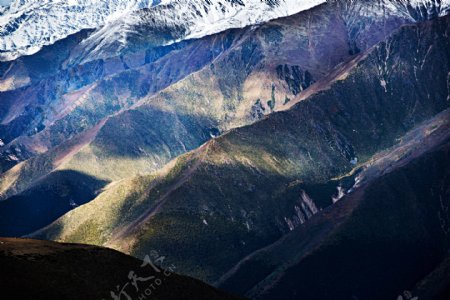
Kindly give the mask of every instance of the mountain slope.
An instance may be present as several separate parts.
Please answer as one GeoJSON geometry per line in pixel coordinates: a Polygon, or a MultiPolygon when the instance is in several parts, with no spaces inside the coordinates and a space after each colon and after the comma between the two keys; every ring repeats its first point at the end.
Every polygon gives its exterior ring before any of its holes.
{"type": "MultiPolygon", "coordinates": [[[[175,157],[196,148],[214,136],[230,129],[252,123],[277,110],[286,109],[317,90],[317,86],[327,86],[331,71],[336,65],[351,66],[355,54],[373,46],[402,24],[414,21],[409,14],[399,15],[397,10],[385,6],[384,2],[362,2],[355,2],[349,7],[340,2],[324,5],[288,18],[274,21],[256,28],[229,31],[201,39],[159,48],[150,48],[136,56],[132,55],[75,66],[65,69],[61,65],[37,74],[42,65],[53,66],[49,61],[63,62],[88,32],[70,38],[46,49],[34,56],[21,58],[9,66],[7,70],[29,70],[31,85],[1,94],[5,105],[0,108],[4,126],[0,126],[3,145],[0,150],[1,165],[4,171],[11,169],[0,176],[0,191],[2,200],[24,193],[27,197],[20,197],[26,202],[44,186],[52,186],[51,172],[70,188],[70,178],[64,176],[74,171],[106,183],[135,175],[149,173],[159,169],[175,157]],[[312,89],[308,89],[315,81],[320,82],[312,89]],[[362,28],[358,19],[366,25],[362,28]]],[[[58,207],[71,207],[66,198],[60,197],[58,207]]],[[[98,185],[87,186],[90,195],[97,195],[98,185]]],[[[74,197],[73,202],[84,203],[87,199],[74,197]]],[[[14,216],[22,210],[15,210],[10,216],[14,216]]],[[[18,217],[27,221],[31,218],[18,217]]]]}
{"type": "MultiPolygon", "coordinates": [[[[61,244],[51,242],[21,239],[8,239],[0,238],[0,260],[2,267],[0,274],[2,290],[17,299],[80,299],[110,299],[113,294],[119,298],[148,296],[150,290],[152,299],[208,299],[243,299],[225,294],[196,280],[173,274],[177,266],[171,266],[169,272],[159,268],[155,269],[148,265],[144,266],[142,261],[109,249],[85,245],[61,244]],[[132,275],[137,276],[136,287],[132,286],[132,275]],[[121,292],[115,289],[120,286],[121,292]]],[[[156,265],[161,258],[158,253],[152,252],[149,256],[156,265]]]]}
{"type": "MultiPolygon", "coordinates": [[[[449,165],[450,151],[450,111],[448,110],[405,136],[399,145],[380,154],[363,167],[358,177],[358,184],[334,206],[319,213],[306,225],[298,228],[275,243],[245,258],[219,282],[219,286],[256,299],[291,299],[298,296],[307,299],[345,299],[355,297],[366,299],[394,299],[404,291],[412,290],[415,285],[435,269],[446,257],[449,245],[449,216],[446,208],[450,204],[448,196],[450,189],[449,165]],[[258,275],[248,276],[249,271],[258,275]]],[[[436,271],[426,284],[421,284],[420,299],[435,299],[432,295],[440,290],[440,286],[448,286],[450,281],[436,271]]],[[[419,291],[415,291],[412,296],[419,296],[419,291]]]]}
{"type": "MultiPolygon", "coordinates": [[[[26,75],[38,62],[62,59],[54,54],[61,49],[47,49],[48,56],[39,55],[34,59],[20,60],[11,65],[5,65],[5,81],[37,82],[29,87],[1,93],[5,104],[0,112],[2,123],[0,130],[3,147],[0,156],[3,172],[20,162],[57,146],[77,134],[99,124],[102,120],[149,97],[193,72],[204,69],[204,75],[208,76],[209,63],[222,55],[218,81],[221,86],[213,101],[226,102],[223,114],[238,126],[247,124],[272,110],[269,104],[260,97],[271,99],[272,85],[275,84],[275,96],[280,99],[273,103],[275,110],[329,72],[335,65],[349,59],[350,55],[371,47],[405,22],[411,22],[410,17],[398,16],[396,10],[389,10],[363,2],[356,2],[351,10],[339,2],[321,7],[289,19],[280,28],[277,22],[259,30],[255,37],[250,29],[222,35],[217,41],[212,37],[192,44],[188,47],[183,43],[161,48],[149,48],[144,52],[85,65],[78,65],[66,70],[61,70],[62,66],[50,71],[48,79],[43,81],[42,74],[37,79],[26,75]],[[253,51],[257,56],[253,59],[264,60],[263,64],[257,64],[250,74],[239,58],[239,53],[253,51]],[[194,65],[179,64],[193,55],[199,47],[204,48],[202,58],[197,57],[194,65]],[[386,11],[382,16],[370,13],[376,9],[386,11]],[[359,17],[367,25],[363,28],[355,22],[359,17]],[[115,89],[120,98],[104,91],[115,89]],[[286,45],[286,49],[278,50],[281,42],[286,45]],[[237,51],[227,51],[230,46],[237,51]],[[335,33],[329,35],[331,27],[335,33]],[[16,73],[23,74],[15,79],[16,73]],[[233,114],[239,118],[236,123],[233,114]],[[241,45],[247,47],[240,50],[241,45]]],[[[64,60],[68,52],[73,53],[73,44],[63,47],[64,60]]],[[[220,120],[216,127],[230,128],[234,126],[220,120]]],[[[206,89],[218,89],[210,85],[206,89]]],[[[179,99],[180,103],[186,103],[185,99],[179,99]]]]}
{"type": "MultiPolygon", "coordinates": [[[[207,143],[199,149],[177,159],[163,170],[151,176],[142,176],[117,182],[92,202],[73,211],[34,236],[65,241],[80,241],[110,246],[138,256],[152,245],[156,245],[168,253],[180,264],[182,272],[211,282],[215,281],[246,255],[272,242],[304,223],[314,215],[333,204],[337,186],[347,191],[352,187],[355,174],[349,173],[359,163],[367,162],[377,153],[394,145],[412,128],[448,108],[448,72],[450,65],[448,32],[449,17],[415,26],[406,26],[387,40],[338,70],[331,85],[324,86],[322,81],[310,87],[318,93],[284,111],[273,114],[254,124],[230,132],[207,143]]],[[[141,108],[129,114],[142,114],[141,108]]]]}

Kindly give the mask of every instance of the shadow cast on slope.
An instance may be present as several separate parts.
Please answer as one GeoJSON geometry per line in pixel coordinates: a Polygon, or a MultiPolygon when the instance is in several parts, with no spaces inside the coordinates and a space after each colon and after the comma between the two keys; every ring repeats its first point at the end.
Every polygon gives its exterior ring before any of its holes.
{"type": "Polygon", "coordinates": [[[69,211],[92,200],[97,194],[99,189],[103,188],[108,182],[100,180],[79,172],[71,171],[57,171],[52,173],[28,190],[18,195],[11,197],[4,201],[0,202],[0,236],[18,237],[31,233],[49,224],[69,211]]]}

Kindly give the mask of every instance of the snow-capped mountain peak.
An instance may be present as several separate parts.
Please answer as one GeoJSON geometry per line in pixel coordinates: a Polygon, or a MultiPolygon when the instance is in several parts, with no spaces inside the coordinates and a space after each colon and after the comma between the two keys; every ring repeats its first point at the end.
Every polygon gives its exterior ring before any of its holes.
{"type": "Polygon", "coordinates": [[[166,0],[147,10],[135,11],[128,14],[126,18],[116,19],[97,31],[80,44],[78,54],[83,53],[75,60],[84,62],[94,59],[103,58],[119,54],[122,49],[128,46],[127,40],[134,36],[146,39],[152,39],[149,37],[157,37],[158,43],[167,44],[182,40],[199,38],[234,28],[240,28],[251,25],[259,24],[270,20],[295,14],[326,2],[325,0],[196,0],[166,0]]]}
{"type": "Polygon", "coordinates": [[[126,38],[126,29],[151,19],[158,23],[168,25],[172,24],[184,29],[186,33],[182,38],[197,38],[202,36],[219,32],[231,28],[237,28],[262,22],[275,18],[291,15],[325,2],[327,0],[67,0],[14,0],[0,15],[0,60],[10,60],[20,56],[35,53],[44,46],[66,37],[83,29],[97,28],[101,31],[102,26],[108,24],[106,29],[102,33],[102,42],[108,44],[108,40],[104,40],[105,35],[113,38],[110,42],[117,42],[115,37],[126,38]],[[120,29],[117,35],[107,32],[109,27],[115,30],[120,29]],[[139,15],[138,11],[147,8],[146,12],[139,15]],[[144,19],[140,18],[144,14],[144,19]]]}
{"type": "MultiPolygon", "coordinates": [[[[130,36],[151,34],[156,35],[165,29],[168,33],[163,37],[169,39],[168,43],[185,39],[198,38],[233,28],[237,28],[262,23],[277,18],[295,14],[326,2],[337,2],[351,7],[365,1],[343,0],[38,0],[13,0],[7,7],[0,6],[0,60],[12,60],[23,55],[33,54],[45,46],[85,29],[98,29],[95,33],[84,42],[83,57],[87,60],[113,54],[127,46],[127,41],[130,36]]],[[[387,9],[412,19],[419,20],[427,17],[447,14],[450,9],[450,0],[374,0],[374,6],[381,4],[387,9]]]]}
{"type": "Polygon", "coordinates": [[[153,6],[153,0],[42,0],[38,1],[32,0],[14,0],[3,11],[0,11],[0,58],[4,60],[10,60],[22,55],[32,54],[40,50],[43,46],[51,44],[60,39],[84,29],[94,29],[102,26],[107,22],[120,17],[131,11],[153,6]]]}

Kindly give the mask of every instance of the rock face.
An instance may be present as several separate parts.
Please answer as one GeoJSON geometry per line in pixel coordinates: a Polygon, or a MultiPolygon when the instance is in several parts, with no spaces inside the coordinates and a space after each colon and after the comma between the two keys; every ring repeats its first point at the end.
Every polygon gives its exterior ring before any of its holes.
{"type": "MultiPolygon", "coordinates": [[[[317,93],[287,110],[275,113],[252,125],[234,130],[177,159],[160,171],[150,176],[141,176],[114,184],[92,202],[71,212],[50,226],[33,235],[40,238],[107,245],[134,255],[141,255],[152,245],[156,245],[176,259],[184,272],[212,283],[217,280],[243,258],[306,223],[321,211],[331,206],[339,185],[348,191],[362,179],[351,172],[356,161],[360,163],[370,162],[377,153],[394,145],[416,126],[448,108],[448,72],[450,64],[448,34],[450,21],[448,17],[439,20],[402,28],[396,34],[337,70],[327,89],[320,91],[324,82],[318,82],[312,87],[317,93]]],[[[443,120],[448,124],[448,113],[443,120]]]]}
{"type": "Polygon", "coordinates": [[[174,274],[176,266],[171,265],[165,270],[156,265],[165,260],[159,253],[153,252],[147,256],[151,259],[143,261],[109,249],[90,246],[70,244],[61,244],[50,242],[21,239],[7,239],[1,238],[0,243],[1,281],[0,286],[4,292],[17,299],[80,299],[114,299],[113,296],[121,298],[134,297],[146,297],[150,294],[152,299],[197,299],[236,300],[241,298],[230,296],[196,280],[174,274]],[[155,267],[147,264],[143,265],[145,261],[153,263],[155,267]],[[133,281],[133,274],[137,280],[133,281]]]}

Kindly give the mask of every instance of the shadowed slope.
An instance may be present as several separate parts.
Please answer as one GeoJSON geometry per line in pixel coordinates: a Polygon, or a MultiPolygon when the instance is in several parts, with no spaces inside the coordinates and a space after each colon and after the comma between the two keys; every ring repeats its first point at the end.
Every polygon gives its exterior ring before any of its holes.
{"type": "Polygon", "coordinates": [[[0,202],[0,235],[16,237],[24,235],[39,229],[47,225],[63,215],[68,211],[90,201],[96,197],[107,182],[76,171],[57,171],[38,181],[33,187],[26,191],[0,202]]]}
{"type": "Polygon", "coordinates": [[[434,269],[448,252],[448,215],[445,208],[449,206],[448,195],[450,186],[449,169],[449,143],[446,146],[412,163],[381,178],[357,194],[341,199],[357,207],[344,223],[328,238],[323,241],[315,250],[307,254],[297,263],[290,266],[281,273],[277,272],[250,292],[251,298],[264,299],[291,299],[300,295],[306,299],[344,299],[353,296],[365,299],[385,299],[394,298],[406,290],[411,290],[418,281],[434,269]]]}
{"type": "MultiPolygon", "coordinates": [[[[445,256],[449,245],[447,205],[449,188],[450,111],[448,110],[405,135],[400,144],[375,156],[371,161],[362,166],[354,187],[335,205],[319,213],[309,222],[290,233],[275,243],[246,257],[216,283],[223,288],[258,299],[291,299],[300,295],[306,299],[347,299],[353,295],[365,299],[377,299],[394,298],[405,290],[411,290],[418,281],[432,271],[445,256]],[[258,275],[248,276],[256,270],[258,275]]],[[[434,280],[422,289],[423,294],[439,289],[440,285],[448,285],[444,276],[434,280]]]]}

